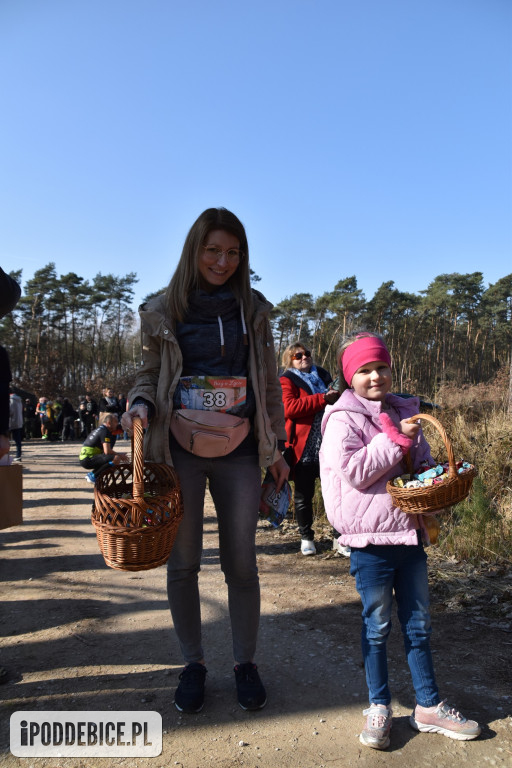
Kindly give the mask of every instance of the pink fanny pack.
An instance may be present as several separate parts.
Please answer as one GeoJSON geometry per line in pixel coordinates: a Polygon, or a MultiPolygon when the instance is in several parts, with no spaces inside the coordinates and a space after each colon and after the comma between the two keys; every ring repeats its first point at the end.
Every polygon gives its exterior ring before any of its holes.
{"type": "Polygon", "coordinates": [[[208,458],[223,456],[228,454],[238,447],[248,434],[250,429],[249,419],[215,411],[188,409],[179,409],[172,412],[170,429],[173,436],[184,449],[198,456],[208,458]]]}

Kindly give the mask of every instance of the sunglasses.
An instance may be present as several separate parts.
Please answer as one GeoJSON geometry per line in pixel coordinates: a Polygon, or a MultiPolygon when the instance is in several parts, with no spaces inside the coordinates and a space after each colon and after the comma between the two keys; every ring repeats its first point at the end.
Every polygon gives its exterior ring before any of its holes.
{"type": "Polygon", "coordinates": [[[311,357],[311,352],[306,350],[303,354],[303,352],[299,352],[295,353],[292,357],[292,359],[296,360],[300,360],[304,357],[308,358],[311,357]]]}

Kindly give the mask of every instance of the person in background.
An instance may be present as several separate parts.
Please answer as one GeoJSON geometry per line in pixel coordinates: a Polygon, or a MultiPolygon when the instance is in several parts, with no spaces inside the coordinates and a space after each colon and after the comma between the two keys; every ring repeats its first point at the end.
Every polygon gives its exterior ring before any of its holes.
{"type": "MultiPolygon", "coordinates": [[[[123,393],[118,394],[119,412],[119,418],[121,419],[123,414],[127,409],[127,400],[123,393]]],[[[128,434],[124,429],[122,433],[123,435],[123,439],[128,439],[128,434]]]]}
{"type": "Polygon", "coordinates": [[[115,414],[119,419],[121,414],[118,400],[112,388],[105,388],[103,397],[99,400],[99,422],[103,423],[106,413],[115,414]]]}
{"type": "Polygon", "coordinates": [[[53,430],[55,431],[55,438],[57,439],[62,432],[63,426],[62,401],[61,403],[62,398],[58,396],[50,403],[51,409],[51,414],[53,430]]]}
{"type": "Polygon", "coordinates": [[[24,436],[26,440],[39,436],[38,424],[38,420],[36,416],[35,409],[30,398],[26,398],[23,407],[24,431],[24,436]]]}
{"type": "Polygon", "coordinates": [[[168,563],[168,596],[174,626],[186,664],[173,698],[177,710],[194,714],[203,708],[207,670],[202,642],[200,600],[198,580],[203,548],[204,501],[207,483],[215,506],[218,521],[220,564],[227,584],[238,704],[247,711],[263,708],[268,698],[254,661],[260,614],[260,593],[255,539],[261,490],[261,467],[268,467],[279,491],[288,477],[289,468],[281,454],[286,438],[281,395],[269,318],[271,306],[258,291],[251,289],[248,245],[245,230],[238,218],[225,208],[209,208],[200,215],[188,233],[179,262],[166,293],[151,299],[140,308],[144,361],[137,371],[135,384],[128,396],[131,408],[122,417],[123,429],[132,430],[132,416],[140,416],[144,427],[149,423],[144,451],[147,460],[174,465],[179,478],[185,512],[168,563]],[[206,389],[194,406],[198,419],[212,415],[204,412],[214,410],[221,435],[217,441],[226,447],[233,418],[238,423],[236,444],[228,443],[228,452],[205,449],[199,456],[180,432],[187,381],[205,375],[214,380],[237,379],[231,389],[222,385],[217,392],[206,389]]]}
{"type": "Polygon", "coordinates": [[[87,435],[86,426],[86,420],[87,412],[86,408],[87,402],[85,396],[80,394],[78,404],[78,417],[80,421],[80,439],[84,440],[87,435]]]}
{"type": "Polygon", "coordinates": [[[10,364],[8,354],[4,347],[0,346],[0,458],[9,453],[10,448],[9,429],[10,409],[9,382],[11,378],[10,364]]]}
{"type": "MultiPolygon", "coordinates": [[[[11,373],[9,357],[6,349],[0,345],[0,459],[9,453],[10,446],[9,433],[10,405],[9,388],[11,378],[11,373]]],[[[18,283],[0,268],[0,319],[14,309],[21,295],[21,289],[18,283]]],[[[8,682],[8,671],[0,665],[0,684],[8,682]]]]}
{"type": "Polygon", "coordinates": [[[118,419],[116,414],[106,414],[101,425],[90,434],[83,443],[79,456],[80,464],[85,468],[90,470],[85,477],[88,483],[95,484],[97,478],[102,471],[109,465],[115,465],[129,461],[128,455],[123,452],[116,452],[113,450],[116,442],[116,431],[118,427],[118,419]]]}
{"type": "MultiPolygon", "coordinates": [[[[10,390],[11,372],[8,354],[4,347],[0,346],[0,458],[8,453],[10,448],[9,431],[10,409],[10,390]]],[[[14,309],[21,295],[21,288],[18,283],[0,268],[0,318],[2,318],[14,309]]]]}
{"type": "Polygon", "coordinates": [[[391,393],[392,378],[390,353],[381,337],[372,333],[359,333],[348,337],[342,344],[338,353],[341,395],[338,401],[327,409],[322,424],[323,438],[320,455],[322,489],[328,520],[341,534],[342,543],[351,546],[350,569],[362,602],[362,651],[369,694],[369,708],[364,710],[365,722],[360,738],[361,743],[373,749],[385,749],[389,746],[392,721],[391,694],[388,681],[387,642],[391,629],[392,607],[395,598],[416,700],[410,723],[417,731],[442,734],[457,740],[474,740],[480,733],[479,723],[467,719],[439,696],[430,645],[431,628],[427,566],[427,558],[423,543],[430,543],[423,515],[408,514],[395,506],[386,488],[387,481],[405,471],[404,456],[409,451],[415,472],[425,462],[435,464],[419,424],[408,419],[419,412],[419,398],[404,399],[391,393]]]}
{"type": "Polygon", "coordinates": [[[23,404],[21,399],[11,388],[10,393],[10,405],[9,428],[11,435],[16,447],[16,454],[13,460],[19,462],[22,460],[22,446],[23,424],[23,404]]]}
{"type": "Polygon", "coordinates": [[[91,433],[95,429],[97,425],[98,411],[98,406],[96,402],[92,397],[91,393],[86,393],[85,400],[86,398],[86,411],[85,426],[87,435],[91,433]]]}
{"type": "Polygon", "coordinates": [[[47,415],[47,397],[41,396],[38,401],[36,408],[36,415],[39,419],[40,423],[41,435],[41,439],[48,440],[48,427],[50,420],[47,415]]]}
{"type": "Polygon", "coordinates": [[[120,419],[122,415],[126,410],[127,404],[127,400],[124,394],[120,393],[117,398],[118,400],[120,417],[120,419]]]}
{"type": "Polygon", "coordinates": [[[70,440],[74,440],[75,438],[74,422],[78,414],[67,397],[63,399],[61,415],[62,417],[62,424],[61,441],[70,440]]]}
{"type": "Polygon", "coordinates": [[[315,490],[315,482],[319,475],[319,452],[321,441],[321,421],[326,405],[334,403],[339,397],[339,392],[329,389],[332,379],[327,370],[313,364],[311,353],[305,344],[299,341],[289,345],[285,350],[282,357],[284,372],[280,377],[288,442],[293,452],[294,507],[301,540],[301,553],[306,556],[315,554],[313,522],[313,498],[315,490]]]}
{"type": "MultiPolygon", "coordinates": [[[[55,435],[55,413],[53,407],[53,401],[45,398],[45,415],[43,415],[43,423],[45,428],[45,432],[44,439],[52,440],[55,435]]],[[[57,409],[57,413],[61,410],[57,409]]]]}

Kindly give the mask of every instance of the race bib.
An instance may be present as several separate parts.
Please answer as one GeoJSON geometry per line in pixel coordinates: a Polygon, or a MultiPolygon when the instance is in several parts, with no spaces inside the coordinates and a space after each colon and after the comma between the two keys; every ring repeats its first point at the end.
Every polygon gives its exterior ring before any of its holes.
{"type": "Polygon", "coordinates": [[[180,400],[182,409],[208,410],[229,413],[246,404],[247,379],[244,377],[234,378],[210,376],[186,376],[180,378],[180,400]]]}

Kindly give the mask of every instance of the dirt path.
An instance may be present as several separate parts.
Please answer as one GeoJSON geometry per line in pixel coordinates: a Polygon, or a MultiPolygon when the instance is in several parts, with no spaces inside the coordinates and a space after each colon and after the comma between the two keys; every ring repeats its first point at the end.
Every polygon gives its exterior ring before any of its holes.
{"type": "Polygon", "coordinates": [[[214,513],[208,506],[202,584],[204,639],[208,665],[207,698],[203,712],[195,716],[179,714],[172,705],[173,691],[182,665],[167,606],[164,568],[136,573],[115,572],[104,565],[89,518],[93,492],[76,460],[78,445],[26,443],[24,455],[24,526],[0,531],[1,663],[9,669],[13,679],[1,687],[0,764],[7,766],[90,768],[94,766],[150,766],[276,768],[315,768],[343,766],[456,767],[468,759],[473,766],[512,765],[512,690],[510,666],[512,639],[512,572],[491,572],[478,580],[459,566],[434,561],[432,570],[438,573],[433,592],[433,647],[441,693],[485,726],[483,736],[475,742],[456,742],[438,735],[416,734],[407,723],[414,699],[395,621],[389,656],[395,718],[389,751],[370,751],[357,741],[367,696],[359,649],[360,607],[346,559],[333,555],[327,534],[316,557],[305,558],[298,553],[297,537],[291,525],[277,531],[260,524],[257,539],[262,589],[262,615],[258,664],[269,695],[266,709],[256,713],[242,712],[235,700],[225,586],[219,569],[214,513]],[[14,758],[9,751],[9,716],[21,709],[52,710],[157,710],[164,722],[163,754],[154,759],[86,759],[14,758]]]}

